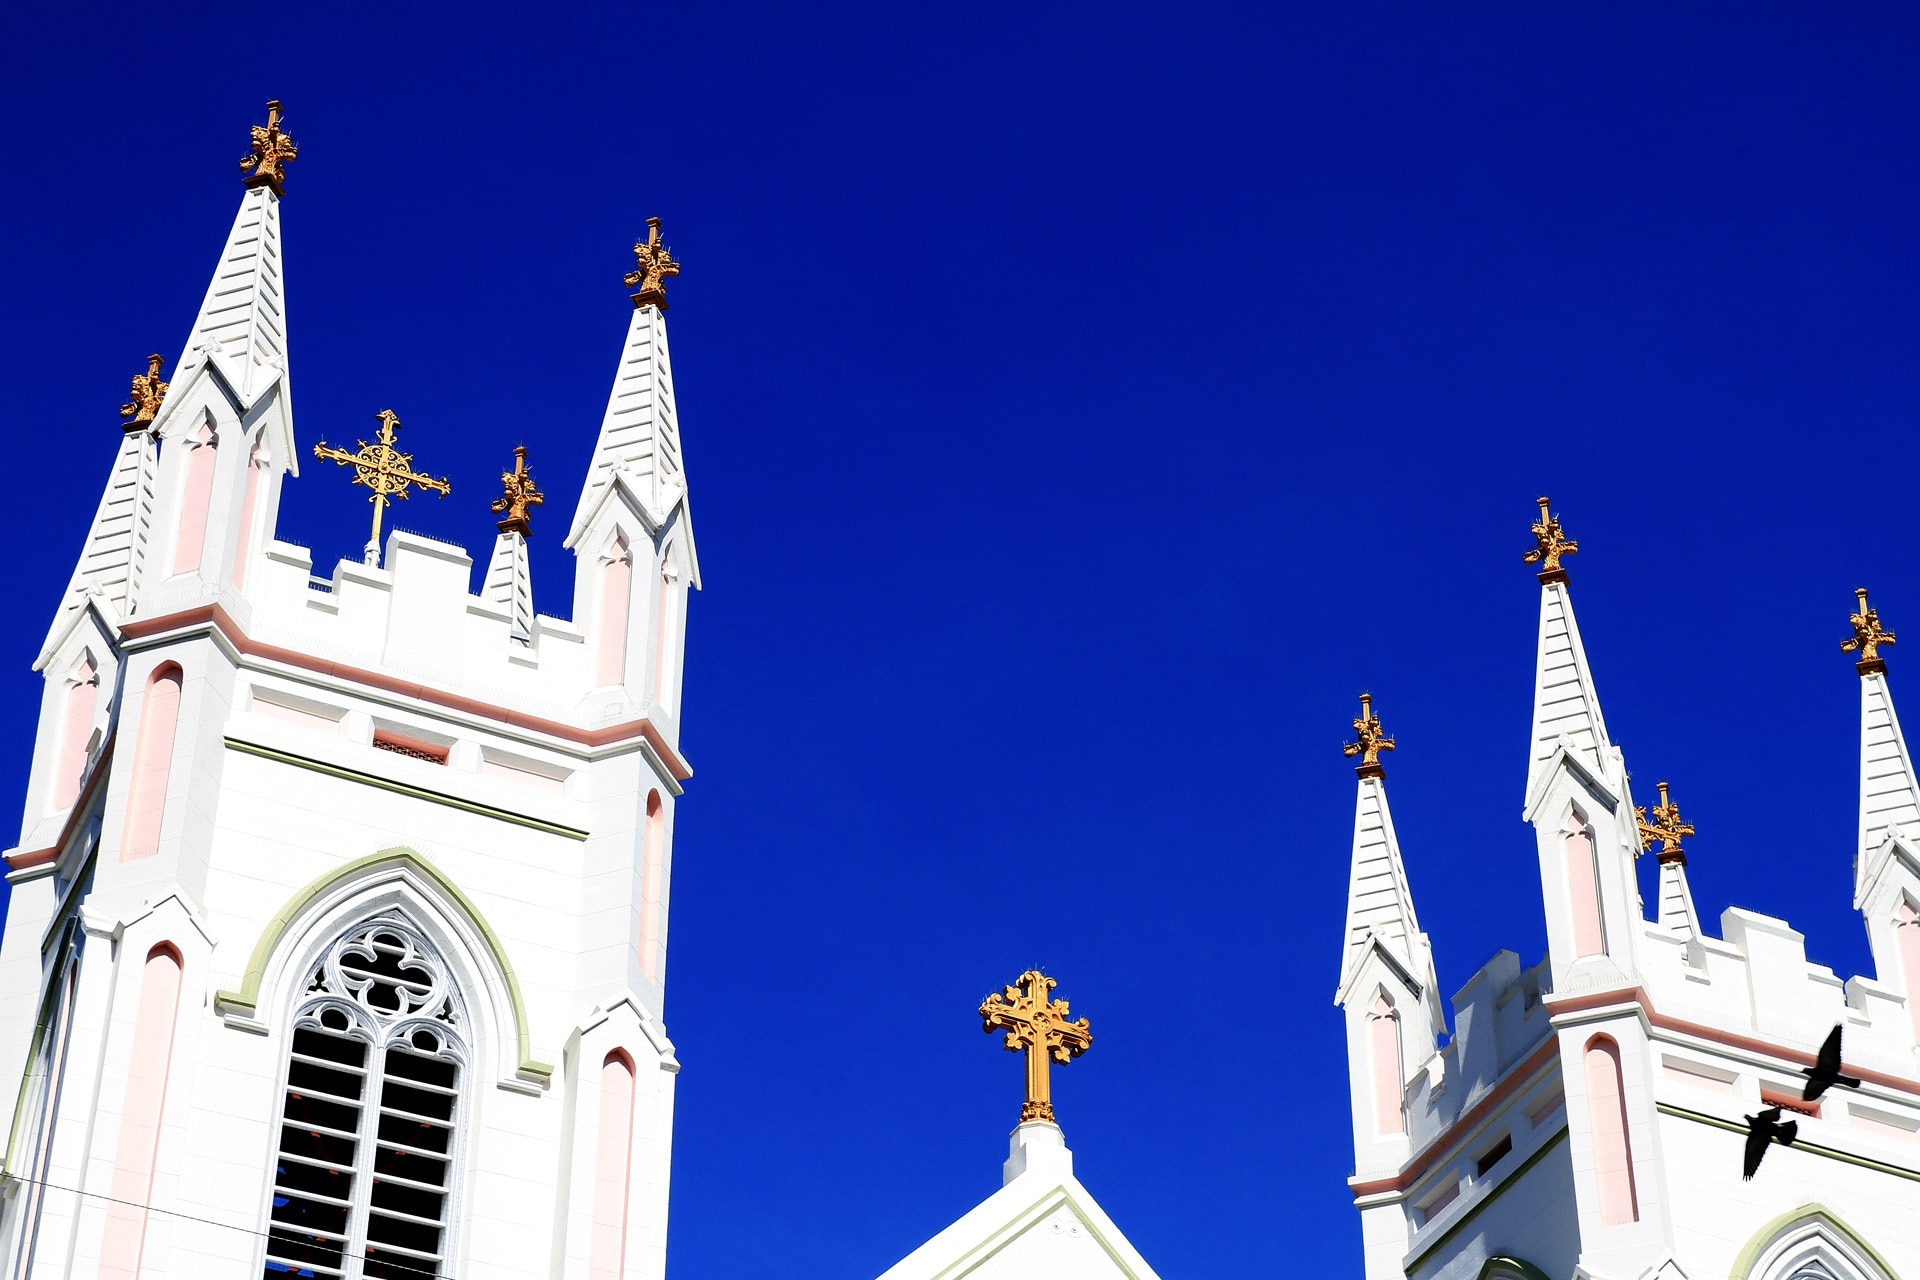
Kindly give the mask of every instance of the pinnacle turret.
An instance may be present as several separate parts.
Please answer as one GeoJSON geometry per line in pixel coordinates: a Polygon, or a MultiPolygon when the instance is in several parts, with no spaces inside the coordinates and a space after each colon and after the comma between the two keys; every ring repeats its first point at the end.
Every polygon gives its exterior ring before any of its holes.
{"type": "Polygon", "coordinates": [[[1528,563],[1541,563],[1541,607],[1537,654],[1535,691],[1526,795],[1530,806],[1543,771],[1562,745],[1598,779],[1610,776],[1612,750],[1571,602],[1567,574],[1559,558],[1576,550],[1578,544],[1564,537],[1558,518],[1549,513],[1546,498],[1540,500],[1542,519],[1532,527],[1538,545],[1524,557],[1528,563]]]}
{"type": "Polygon", "coordinates": [[[1419,997],[1435,1034],[1444,1033],[1444,1016],[1441,1010],[1430,940],[1420,929],[1386,794],[1384,772],[1378,761],[1378,752],[1395,747],[1372,710],[1370,695],[1362,695],[1362,715],[1354,721],[1359,741],[1342,748],[1348,757],[1360,756],[1348,897],[1341,974],[1335,1003],[1345,1003],[1370,954],[1376,946],[1387,955],[1419,997]]]}

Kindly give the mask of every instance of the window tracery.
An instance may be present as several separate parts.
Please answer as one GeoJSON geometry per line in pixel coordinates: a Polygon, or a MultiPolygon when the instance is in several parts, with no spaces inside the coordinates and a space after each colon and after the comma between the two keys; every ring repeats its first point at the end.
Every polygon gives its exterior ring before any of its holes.
{"type": "Polygon", "coordinates": [[[448,1274],[448,1233],[468,1054],[465,1007],[451,971],[425,936],[396,911],[358,924],[336,940],[309,969],[294,1012],[263,1275],[268,1280],[293,1275],[357,1280],[362,1277],[414,1278],[448,1274]]]}

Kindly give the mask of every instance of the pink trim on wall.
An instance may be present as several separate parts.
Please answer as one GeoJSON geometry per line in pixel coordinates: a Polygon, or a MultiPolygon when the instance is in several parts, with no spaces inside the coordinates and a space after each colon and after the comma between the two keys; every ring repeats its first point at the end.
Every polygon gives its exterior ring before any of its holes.
{"type": "Polygon", "coordinates": [[[1369,1016],[1369,1037],[1376,1134],[1382,1137],[1402,1135],[1405,1131],[1403,1112],[1403,1087],[1401,1077],[1401,1049],[1399,1020],[1392,1004],[1383,994],[1377,997],[1369,1016]]]}
{"type": "Polygon", "coordinates": [[[1459,1137],[1471,1134],[1482,1121],[1517,1091],[1530,1087],[1536,1082],[1542,1069],[1558,1056],[1558,1040],[1550,1037],[1445,1131],[1418,1154],[1397,1174],[1390,1177],[1365,1181],[1349,1180],[1350,1191],[1357,1199],[1382,1192],[1404,1190],[1418,1180],[1440,1160],[1450,1157],[1459,1137]]]}
{"type": "Polygon", "coordinates": [[[174,751],[181,692],[181,667],[170,663],[155,669],[148,682],[143,702],[127,806],[127,816],[119,856],[122,863],[144,858],[157,852],[174,751]]]}
{"type": "Polygon", "coordinates": [[[598,1138],[593,1195],[593,1219],[588,1272],[590,1280],[621,1280],[624,1271],[635,1096],[635,1074],[631,1059],[618,1048],[606,1055],[601,1076],[598,1138]]]}
{"type": "Polygon", "coordinates": [[[170,573],[176,575],[196,570],[201,562],[211,498],[215,464],[215,436],[210,424],[204,423],[192,439],[185,442],[186,472],[181,489],[181,507],[176,525],[175,552],[170,573]]]}
{"type": "Polygon", "coordinates": [[[1913,1025],[1916,1043],[1920,1043],[1920,916],[1911,903],[1902,900],[1896,931],[1900,964],[1907,1000],[1908,1011],[1913,1025]]]}
{"type": "Polygon", "coordinates": [[[592,730],[527,714],[509,707],[456,694],[435,687],[257,641],[246,635],[218,604],[197,607],[162,616],[131,620],[122,625],[121,632],[129,641],[205,623],[222,633],[242,656],[267,660],[411,697],[458,711],[487,717],[589,747],[600,747],[620,743],[639,735],[655,750],[673,778],[682,782],[692,777],[692,770],[655,725],[645,717],[592,730]]]}
{"type": "Polygon", "coordinates": [[[659,940],[660,896],[664,847],[664,808],[659,791],[649,791],[646,808],[646,821],[643,853],[641,915],[638,943],[642,973],[650,980],[657,981],[659,940]]]}
{"type": "Polygon", "coordinates": [[[54,811],[71,806],[78,795],[87,760],[87,746],[97,705],[98,674],[91,657],[83,656],[69,678],[57,771],[54,811]]]}
{"type": "Polygon", "coordinates": [[[596,631],[596,686],[619,685],[624,680],[631,592],[632,558],[625,538],[618,538],[609,546],[602,564],[596,631]]]}
{"type": "Polygon", "coordinates": [[[1584,1052],[1588,1100],[1600,1216],[1603,1225],[1620,1225],[1638,1221],[1638,1213],[1618,1045],[1609,1037],[1597,1036],[1588,1041],[1584,1052]]]}
{"type": "Polygon", "coordinates": [[[54,862],[63,850],[68,848],[83,820],[91,811],[92,801],[111,771],[103,764],[113,755],[118,730],[110,733],[98,752],[100,762],[89,775],[85,788],[62,822],[60,832],[51,844],[35,850],[23,850],[0,858],[9,870],[21,870],[54,862]]]}
{"type": "Polygon", "coordinates": [[[249,453],[245,468],[246,473],[239,516],[238,535],[231,578],[237,591],[244,589],[251,557],[254,516],[258,490],[266,462],[263,430],[249,453]]]}
{"type": "MultiPolygon", "coordinates": [[[[1770,1055],[1790,1064],[1809,1066],[1815,1064],[1815,1054],[1763,1039],[1662,1014],[1653,1005],[1645,989],[1637,986],[1571,996],[1545,997],[1544,1001],[1550,1013],[1556,1016],[1610,1006],[1639,1006],[1651,1026],[1695,1036],[1712,1042],[1770,1055]]],[[[1920,1094],[1920,1079],[1898,1076],[1849,1062],[1844,1064],[1847,1072],[1868,1081],[1908,1093],[1920,1094]]]]}
{"type": "Polygon", "coordinates": [[[1597,871],[1591,835],[1583,830],[1568,834],[1565,844],[1568,888],[1573,921],[1576,958],[1606,954],[1597,883],[1597,871]]]}
{"type": "Polygon", "coordinates": [[[182,979],[181,959],[171,946],[162,943],[151,950],[146,959],[129,1068],[98,1274],[104,1280],[137,1280],[141,1266],[150,1197],[166,1097],[182,979]]]}

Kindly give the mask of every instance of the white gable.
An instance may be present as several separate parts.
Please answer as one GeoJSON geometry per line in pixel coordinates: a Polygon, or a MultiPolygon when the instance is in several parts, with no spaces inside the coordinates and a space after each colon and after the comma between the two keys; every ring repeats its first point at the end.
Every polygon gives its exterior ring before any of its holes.
{"type": "Polygon", "coordinates": [[[1003,1187],[882,1275],[881,1280],[1090,1280],[1158,1280],[1157,1275],[1072,1174],[1072,1156],[1055,1124],[1025,1123],[1015,1129],[1003,1187]]]}

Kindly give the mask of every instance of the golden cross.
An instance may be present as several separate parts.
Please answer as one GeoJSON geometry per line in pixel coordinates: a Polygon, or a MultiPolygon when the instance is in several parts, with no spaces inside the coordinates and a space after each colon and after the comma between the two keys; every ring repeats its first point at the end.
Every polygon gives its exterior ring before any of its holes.
{"type": "Polygon", "coordinates": [[[1560,562],[1561,556],[1578,552],[1577,541],[1565,537],[1559,519],[1549,513],[1549,499],[1543,495],[1537,501],[1541,518],[1530,527],[1538,546],[1523,556],[1525,564],[1542,563],[1540,582],[1566,581],[1566,573],[1560,562]]]}
{"type": "Polygon", "coordinates": [[[1362,763],[1355,768],[1359,777],[1384,777],[1384,769],[1379,760],[1379,752],[1395,750],[1396,745],[1394,739],[1385,735],[1380,721],[1371,708],[1371,695],[1363,692],[1360,696],[1361,716],[1351,721],[1359,741],[1343,745],[1343,754],[1349,758],[1359,755],[1362,763]]]}
{"type": "Polygon", "coordinates": [[[1861,675],[1885,671],[1885,661],[1878,654],[1879,646],[1895,644],[1895,634],[1882,626],[1876,610],[1869,606],[1867,589],[1856,588],[1858,611],[1849,616],[1854,635],[1841,643],[1841,651],[1846,652],[1860,651],[1861,656],[1855,666],[1861,675]]]}
{"type": "Polygon", "coordinates": [[[495,514],[506,513],[506,518],[497,523],[500,533],[516,532],[523,537],[530,537],[529,508],[544,504],[544,495],[537,489],[534,479],[526,466],[526,446],[515,446],[515,470],[502,473],[503,496],[493,501],[490,508],[495,514]]]}
{"type": "Polygon", "coordinates": [[[1092,1041],[1088,1019],[1069,1021],[1069,1006],[1065,1000],[1048,1001],[1048,993],[1058,984],[1055,980],[1031,969],[1021,975],[1016,985],[1004,987],[1003,993],[989,994],[978,1009],[986,1032],[1005,1031],[1005,1049],[1026,1054],[1026,1097],[1019,1120],[1055,1122],[1050,1096],[1049,1066],[1054,1060],[1064,1065],[1087,1050],[1092,1041]]]}
{"type": "Polygon", "coordinates": [[[148,356],[148,372],[143,375],[134,375],[131,381],[131,401],[120,408],[120,416],[125,420],[124,429],[130,432],[147,428],[152,424],[169,388],[169,383],[158,377],[164,361],[159,353],[148,356]]]}
{"type": "Polygon", "coordinates": [[[353,482],[373,490],[371,498],[374,508],[372,535],[365,549],[365,563],[377,565],[384,507],[389,499],[406,499],[411,484],[447,497],[450,492],[449,481],[415,473],[411,467],[412,455],[395,449],[395,434],[402,424],[389,408],[376,415],[381,424],[375,445],[360,441],[358,452],[352,453],[328,446],[322,441],[314,446],[314,457],[356,467],[353,482]]]}
{"type": "Polygon", "coordinates": [[[281,131],[282,105],[277,99],[267,102],[269,120],[266,126],[253,126],[251,130],[251,153],[239,161],[242,171],[253,170],[244,181],[247,187],[267,186],[278,196],[284,197],[284,166],[297,158],[298,150],[293,138],[281,131]]]}
{"type": "Polygon", "coordinates": [[[653,305],[664,311],[666,307],[664,279],[679,276],[681,264],[673,259],[667,246],[661,243],[660,233],[661,221],[657,216],[647,219],[648,238],[635,244],[636,269],[622,277],[629,288],[638,288],[631,298],[636,308],[653,305]]]}
{"type": "Polygon", "coordinates": [[[1653,820],[1648,822],[1647,809],[1643,806],[1634,806],[1642,851],[1651,851],[1654,840],[1662,842],[1656,856],[1662,865],[1675,861],[1685,866],[1686,859],[1680,841],[1695,834],[1695,827],[1682,819],[1677,805],[1669,799],[1669,783],[1662,781],[1657,784],[1659,802],[1653,809],[1653,820]]]}

